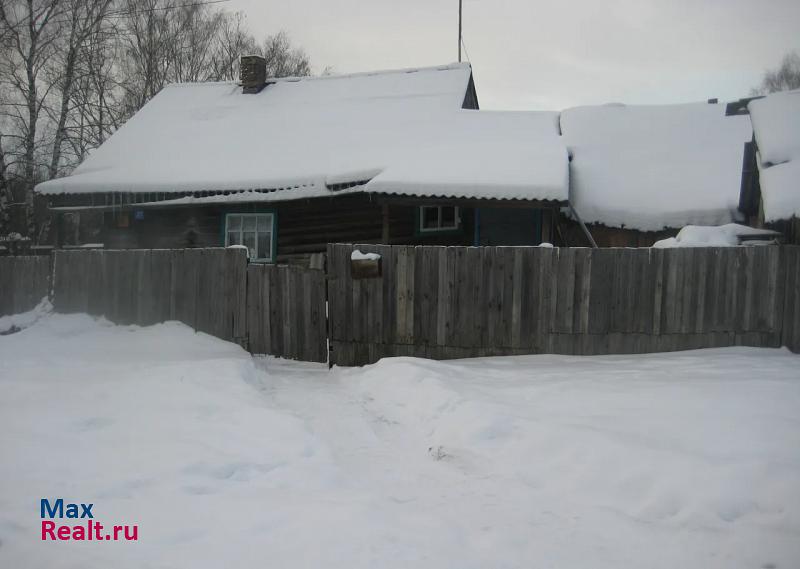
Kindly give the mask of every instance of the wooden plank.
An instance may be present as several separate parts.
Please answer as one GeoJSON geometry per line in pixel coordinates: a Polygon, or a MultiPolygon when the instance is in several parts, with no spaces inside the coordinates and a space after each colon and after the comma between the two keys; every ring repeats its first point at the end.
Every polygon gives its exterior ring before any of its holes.
{"type": "Polygon", "coordinates": [[[282,298],[281,303],[281,322],[282,328],[281,335],[283,339],[283,349],[282,356],[289,358],[295,358],[297,353],[296,338],[292,333],[296,326],[293,320],[293,315],[291,311],[291,307],[297,304],[296,287],[293,286],[292,271],[290,267],[279,267],[280,275],[280,286],[282,298]]]}
{"type": "Polygon", "coordinates": [[[499,248],[487,248],[483,260],[485,290],[488,297],[486,308],[488,312],[487,325],[488,325],[487,334],[482,343],[483,347],[491,347],[502,345],[499,340],[502,336],[502,312],[503,278],[503,261],[499,248]]]}
{"type": "Polygon", "coordinates": [[[785,276],[782,331],[781,343],[796,353],[800,352],[800,246],[784,247],[784,256],[785,276]]]}
{"type": "Polygon", "coordinates": [[[552,261],[555,253],[553,249],[545,248],[536,248],[532,253],[532,268],[535,274],[532,280],[531,301],[532,309],[530,314],[534,321],[532,328],[532,345],[538,353],[546,350],[547,342],[550,335],[551,293],[551,279],[552,261]]]}
{"type": "Polygon", "coordinates": [[[391,246],[383,247],[382,268],[383,273],[381,281],[383,289],[382,294],[382,339],[384,344],[388,344],[394,342],[396,331],[395,321],[396,315],[396,303],[395,303],[397,287],[396,268],[396,248],[391,246]]]}
{"type": "Polygon", "coordinates": [[[519,267],[520,274],[519,279],[520,305],[519,339],[517,347],[524,350],[533,350],[536,343],[537,331],[537,313],[539,301],[538,294],[538,277],[535,262],[535,254],[536,248],[521,247],[517,249],[520,258],[519,267]]]}
{"type": "Polygon", "coordinates": [[[306,300],[310,308],[309,316],[310,320],[308,324],[310,332],[309,336],[308,361],[312,361],[324,363],[327,362],[328,353],[327,346],[327,328],[325,318],[325,280],[323,271],[315,270],[317,271],[308,271],[308,275],[310,283],[309,295],[306,300]]]}
{"type": "Polygon", "coordinates": [[[272,284],[276,276],[276,268],[273,266],[258,265],[259,285],[255,293],[259,297],[261,304],[261,308],[259,312],[255,314],[250,314],[249,318],[256,317],[259,321],[259,328],[263,353],[275,355],[273,350],[274,336],[276,328],[273,322],[273,312],[276,300],[271,296],[272,284]]]}
{"type": "Polygon", "coordinates": [[[472,316],[475,310],[472,300],[472,277],[473,273],[467,263],[467,255],[470,248],[462,247],[453,248],[454,296],[453,322],[450,341],[451,345],[460,347],[469,346],[478,346],[471,341],[473,323],[472,316]]]}
{"type": "Polygon", "coordinates": [[[610,318],[613,289],[613,282],[615,255],[614,249],[595,249],[592,254],[592,262],[590,276],[592,287],[590,294],[589,325],[589,334],[600,335],[607,333],[610,328],[610,318]]]}
{"type": "Polygon", "coordinates": [[[743,310],[739,330],[743,331],[749,331],[753,329],[754,295],[754,285],[756,277],[755,270],[756,272],[754,249],[751,247],[744,247],[739,249],[740,257],[743,265],[744,279],[744,287],[742,291],[743,299],[743,310]]]}
{"type": "Polygon", "coordinates": [[[502,333],[499,339],[499,345],[504,348],[509,348],[512,344],[511,336],[512,332],[513,310],[514,267],[514,258],[513,254],[514,248],[510,247],[501,247],[502,261],[502,272],[499,274],[502,279],[502,290],[500,314],[500,321],[501,325],[500,329],[502,333]]]}
{"type": "Polygon", "coordinates": [[[538,268],[540,282],[539,287],[541,298],[540,308],[538,316],[540,323],[540,335],[545,342],[549,341],[554,331],[554,320],[557,309],[558,291],[559,286],[557,269],[560,252],[559,248],[546,248],[539,251],[538,268]]]}
{"type": "Polygon", "coordinates": [[[447,247],[436,247],[436,253],[438,278],[437,289],[436,322],[436,332],[435,341],[436,345],[443,346],[447,345],[447,329],[450,305],[450,289],[451,277],[448,270],[447,247]]]}
{"type": "Polygon", "coordinates": [[[575,250],[575,284],[574,297],[575,307],[573,311],[573,332],[584,334],[588,333],[589,313],[589,306],[591,286],[591,275],[592,249],[586,248],[580,248],[575,250]]]}
{"type": "Polygon", "coordinates": [[[276,267],[271,272],[271,277],[269,281],[269,293],[270,304],[269,317],[271,333],[270,349],[269,353],[280,356],[286,353],[284,349],[283,320],[283,314],[281,306],[283,301],[282,292],[282,276],[281,271],[286,269],[283,267],[276,267]]]}
{"type": "MultiPolygon", "coordinates": [[[[521,347],[522,343],[521,336],[523,315],[522,314],[523,290],[522,288],[524,279],[523,274],[523,253],[524,249],[516,246],[513,250],[512,294],[511,307],[511,337],[510,346],[517,348],[521,347]]],[[[465,310],[475,309],[474,307],[464,306],[465,310]]]]}
{"type": "Polygon", "coordinates": [[[682,295],[682,283],[679,277],[681,269],[683,265],[682,249],[668,249],[664,251],[664,265],[665,283],[663,291],[663,302],[662,333],[673,334],[680,332],[680,314],[682,295]]]}
{"type": "MultiPolygon", "coordinates": [[[[345,340],[344,328],[347,320],[344,311],[344,298],[346,295],[344,277],[343,273],[344,269],[341,258],[343,248],[341,245],[331,244],[327,250],[327,259],[328,304],[328,313],[331,342],[345,340]]],[[[335,348],[339,344],[331,344],[335,348]]]]}
{"type": "Polygon", "coordinates": [[[482,330],[485,321],[483,317],[484,311],[475,308],[482,306],[482,279],[483,271],[481,263],[481,249],[476,247],[465,248],[462,272],[462,285],[465,300],[464,305],[472,308],[463,311],[463,327],[459,325],[460,339],[459,345],[472,348],[477,348],[481,346],[482,330]]]}
{"type": "Polygon", "coordinates": [[[553,327],[552,331],[556,333],[572,333],[575,296],[575,253],[573,248],[558,248],[555,259],[556,263],[553,268],[554,284],[555,289],[554,296],[556,300],[554,307],[553,327]]]}
{"type": "Polygon", "coordinates": [[[439,308],[440,298],[443,294],[439,284],[444,282],[440,277],[441,267],[439,255],[444,248],[438,247],[418,247],[413,250],[415,303],[414,304],[414,344],[419,345],[436,344],[439,340],[439,308]]]}
{"type": "Polygon", "coordinates": [[[263,266],[259,265],[250,265],[247,269],[247,291],[246,302],[248,314],[247,323],[247,347],[250,352],[256,354],[266,354],[267,350],[264,346],[264,321],[262,289],[263,283],[263,266]]]}
{"type": "Polygon", "coordinates": [[[398,250],[397,278],[398,278],[396,301],[397,305],[397,321],[396,334],[398,343],[409,344],[414,344],[414,311],[415,293],[414,286],[415,266],[414,247],[403,247],[398,250]]]}
{"type": "Polygon", "coordinates": [[[459,248],[455,247],[447,247],[445,250],[446,274],[446,289],[445,333],[445,345],[452,346],[457,346],[458,334],[456,328],[457,313],[461,310],[459,302],[457,275],[457,252],[459,248]]]}
{"type": "Polygon", "coordinates": [[[0,257],[0,316],[2,316],[16,313],[14,306],[14,291],[16,288],[17,274],[14,268],[15,258],[11,257],[0,257]]]}
{"type": "Polygon", "coordinates": [[[782,270],[782,253],[781,248],[770,248],[765,252],[766,258],[766,294],[764,294],[764,300],[761,306],[760,325],[763,329],[773,332],[780,332],[780,326],[777,322],[777,317],[782,309],[783,297],[784,290],[783,283],[784,274],[782,270]]]}

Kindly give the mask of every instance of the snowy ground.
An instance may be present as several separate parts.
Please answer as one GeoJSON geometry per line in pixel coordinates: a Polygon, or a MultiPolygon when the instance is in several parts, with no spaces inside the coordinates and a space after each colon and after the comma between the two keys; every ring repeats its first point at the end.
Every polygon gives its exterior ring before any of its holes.
{"type": "Polygon", "coordinates": [[[542,356],[439,362],[397,357],[365,368],[328,371],[324,366],[252,358],[239,348],[172,323],[146,328],[117,327],[82,316],[44,316],[21,332],[0,337],[0,567],[131,568],[343,567],[564,568],[791,568],[800,566],[800,358],[782,350],[730,349],[641,356],[572,357],[542,356]],[[41,542],[39,500],[47,496],[92,503],[97,521],[140,525],[138,542],[41,542]]]}

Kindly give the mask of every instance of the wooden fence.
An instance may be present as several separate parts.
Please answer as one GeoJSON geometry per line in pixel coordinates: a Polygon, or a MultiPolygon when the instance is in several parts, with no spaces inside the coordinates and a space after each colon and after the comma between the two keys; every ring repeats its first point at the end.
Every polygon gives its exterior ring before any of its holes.
{"type": "Polygon", "coordinates": [[[364,245],[328,245],[331,361],[339,365],[361,365],[389,355],[411,355],[440,359],[477,356],[538,353],[586,354],[636,353],[737,345],[780,347],[785,319],[793,331],[786,343],[797,351],[798,303],[797,287],[798,249],[792,247],[673,249],[610,249],[494,247],[423,247],[364,245]],[[350,256],[354,248],[381,254],[381,278],[353,279],[350,256]],[[784,310],[785,296],[794,302],[784,310]],[[785,270],[789,256],[791,269],[793,277],[785,270]]]}
{"type": "Polygon", "coordinates": [[[800,246],[783,247],[784,251],[783,261],[785,276],[785,300],[783,308],[783,320],[782,343],[796,353],[800,353],[800,246]]]}
{"type": "MultiPolygon", "coordinates": [[[[180,320],[198,330],[245,345],[251,352],[316,362],[329,361],[339,365],[362,365],[386,356],[405,355],[443,359],[460,357],[538,353],[590,354],[635,353],[737,345],[776,347],[784,345],[800,353],[800,246],[690,249],[585,249],[426,247],[336,244],[328,247],[327,272],[282,266],[248,265],[243,251],[222,249],[57,251],[52,260],[54,304],[58,311],[100,314],[117,323],[147,325],[167,320],[180,320]],[[380,273],[374,278],[353,278],[351,252],[356,248],[381,254],[380,273]]],[[[47,257],[0,258],[0,307],[4,313],[31,309],[48,290],[51,265],[47,257]]],[[[362,277],[375,272],[361,270],[362,277]]]]}
{"type": "Polygon", "coordinates": [[[104,316],[115,323],[148,325],[169,320],[179,320],[198,330],[228,340],[244,343],[246,339],[246,253],[242,250],[229,250],[221,249],[56,251],[54,263],[54,307],[60,312],[82,312],[104,316]]]}
{"type": "Polygon", "coordinates": [[[271,354],[293,359],[315,362],[327,362],[327,338],[325,273],[321,270],[312,270],[286,266],[262,265],[253,264],[247,268],[247,327],[250,351],[255,354],[271,354]]]}
{"type": "Polygon", "coordinates": [[[48,296],[50,287],[50,256],[28,256],[26,257],[0,257],[0,316],[25,312],[35,307],[44,297],[48,296]]]}
{"type": "Polygon", "coordinates": [[[282,357],[317,362],[327,362],[327,325],[325,311],[325,276],[323,271],[280,266],[248,265],[244,250],[238,249],[188,249],[182,250],[57,251],[55,255],[54,305],[59,312],[84,312],[103,316],[116,323],[148,325],[167,320],[179,320],[200,331],[241,344],[255,354],[270,354],[282,357]]]}

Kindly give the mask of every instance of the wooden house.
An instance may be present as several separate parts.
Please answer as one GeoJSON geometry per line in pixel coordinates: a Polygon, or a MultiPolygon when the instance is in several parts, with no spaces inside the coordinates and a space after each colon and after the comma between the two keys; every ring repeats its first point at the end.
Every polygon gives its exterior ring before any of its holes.
{"type": "Polygon", "coordinates": [[[727,113],[731,115],[749,114],[753,125],[753,140],[747,144],[742,176],[739,208],[748,218],[749,223],[754,226],[775,229],[783,234],[786,243],[800,244],[800,89],[766,96],[744,99],[728,105],[727,113]]]}
{"type": "Polygon", "coordinates": [[[471,68],[468,64],[322,77],[267,79],[262,58],[248,57],[242,60],[242,83],[205,83],[170,85],[149,102],[69,176],[40,184],[36,190],[47,197],[55,215],[95,212],[103,217],[103,230],[96,240],[107,248],[171,248],[246,245],[253,261],[307,263],[330,242],[450,244],[534,245],[555,239],[554,221],[568,200],[568,157],[559,132],[557,112],[480,112],[471,68]]]}
{"type": "MultiPolygon", "coordinates": [[[[685,225],[717,225],[745,221],[738,206],[744,144],[753,136],[749,118],[745,116],[726,116],[725,106],[710,102],[667,105],[632,105],[614,104],[573,108],[563,111],[560,116],[560,129],[570,154],[570,204],[579,214],[599,246],[649,247],[658,240],[675,235],[685,225]]],[[[566,243],[585,246],[588,242],[572,211],[567,211],[560,228],[566,243]]]]}

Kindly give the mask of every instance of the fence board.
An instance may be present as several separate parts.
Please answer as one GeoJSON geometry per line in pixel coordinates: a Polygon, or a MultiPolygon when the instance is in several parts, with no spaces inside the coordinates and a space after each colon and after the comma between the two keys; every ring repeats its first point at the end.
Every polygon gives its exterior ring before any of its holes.
{"type": "MultiPolygon", "coordinates": [[[[120,323],[149,324],[175,318],[218,337],[248,344],[251,351],[310,361],[326,361],[328,340],[332,349],[332,363],[343,365],[362,364],[387,355],[411,355],[440,358],[550,352],[571,354],[634,353],[731,345],[787,346],[800,352],[800,247],[780,247],[677,250],[418,247],[370,245],[357,247],[382,254],[382,277],[354,280],[349,270],[353,245],[329,245],[326,272],[278,266],[247,265],[243,252],[222,250],[58,251],[53,255],[53,302],[63,312],[86,311],[120,323]]],[[[0,307],[4,312],[30,309],[49,288],[49,258],[0,258],[0,307]]]]}
{"type": "Polygon", "coordinates": [[[43,298],[48,296],[50,287],[50,256],[20,256],[18,257],[0,257],[0,316],[21,313],[33,309],[43,298]]]}
{"type": "MultiPolygon", "coordinates": [[[[246,311],[247,315],[246,328],[249,350],[255,354],[267,354],[285,358],[316,362],[327,362],[326,286],[325,271],[283,266],[265,265],[249,265],[246,269],[246,311]]],[[[332,291],[337,289],[336,280],[329,275],[329,285],[332,291]]],[[[332,310],[338,310],[336,303],[331,303],[332,310]]]]}
{"type": "Polygon", "coordinates": [[[784,282],[785,300],[781,311],[783,323],[782,330],[783,335],[781,343],[794,352],[800,352],[800,247],[785,247],[784,252],[784,261],[782,265],[785,271],[784,282]]]}
{"type": "MultiPolygon", "coordinates": [[[[353,319],[352,307],[332,294],[331,330],[332,362],[342,365],[362,364],[387,355],[412,355],[442,358],[497,354],[550,352],[572,354],[633,353],[743,344],[770,345],[795,341],[795,327],[785,322],[797,316],[796,283],[788,273],[800,271],[795,248],[621,249],[559,249],[491,247],[412,247],[375,245],[370,250],[383,255],[382,303],[374,295],[357,316],[368,323],[380,317],[395,335],[369,328],[344,336],[339,321],[353,319]]],[[[330,275],[349,273],[349,253],[358,245],[329,245],[330,275]]],[[[336,293],[347,299],[352,286],[343,280],[336,293]]]]}
{"type": "Polygon", "coordinates": [[[94,315],[102,315],[115,323],[148,325],[173,319],[182,321],[198,330],[229,340],[243,342],[245,333],[245,300],[246,280],[243,276],[247,261],[243,251],[219,249],[192,250],[139,250],[55,251],[54,305],[60,312],[87,312],[94,315]]]}

